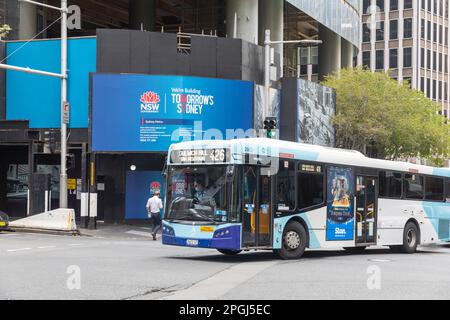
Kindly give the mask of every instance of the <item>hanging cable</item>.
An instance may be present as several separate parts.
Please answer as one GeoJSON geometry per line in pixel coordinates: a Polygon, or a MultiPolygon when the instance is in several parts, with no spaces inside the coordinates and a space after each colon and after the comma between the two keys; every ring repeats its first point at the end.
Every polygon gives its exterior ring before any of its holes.
{"type": "Polygon", "coordinates": [[[61,20],[61,17],[60,17],[49,25],[44,29],[34,36],[34,37],[27,41],[22,45],[15,50],[6,57],[0,61],[0,63],[3,63],[5,61],[20,50],[32,41],[36,39],[37,37],[43,33],[60,20],[61,20]]]}

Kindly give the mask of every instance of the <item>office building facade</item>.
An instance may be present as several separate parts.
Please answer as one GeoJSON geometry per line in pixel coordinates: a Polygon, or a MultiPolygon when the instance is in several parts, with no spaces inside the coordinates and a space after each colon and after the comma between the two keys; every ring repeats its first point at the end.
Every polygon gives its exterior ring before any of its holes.
{"type": "Polygon", "coordinates": [[[449,65],[450,61],[449,46],[449,0],[363,0],[362,17],[361,50],[358,56],[358,63],[374,71],[389,71],[391,76],[400,82],[408,81],[412,88],[422,91],[427,97],[441,105],[440,113],[446,117],[450,117],[450,80],[449,65]]]}

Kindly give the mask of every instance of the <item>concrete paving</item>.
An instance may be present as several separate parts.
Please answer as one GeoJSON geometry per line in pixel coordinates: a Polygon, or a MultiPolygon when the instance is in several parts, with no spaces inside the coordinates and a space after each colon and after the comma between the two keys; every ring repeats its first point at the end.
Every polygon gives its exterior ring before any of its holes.
{"type": "Polygon", "coordinates": [[[445,244],[429,247],[421,247],[419,253],[412,255],[396,254],[384,248],[369,249],[363,254],[350,254],[342,250],[307,251],[303,259],[296,261],[283,261],[275,259],[271,252],[251,252],[232,257],[224,256],[213,250],[161,246],[160,241],[153,241],[146,236],[147,228],[131,226],[117,229],[121,231],[115,236],[111,233],[89,237],[14,233],[0,233],[0,299],[240,299],[420,299],[450,299],[450,244],[445,244]]]}

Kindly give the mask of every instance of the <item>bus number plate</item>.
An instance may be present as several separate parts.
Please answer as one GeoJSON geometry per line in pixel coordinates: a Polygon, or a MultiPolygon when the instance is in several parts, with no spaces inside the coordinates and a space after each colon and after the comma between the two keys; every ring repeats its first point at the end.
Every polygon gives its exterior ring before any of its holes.
{"type": "Polygon", "coordinates": [[[198,240],[195,240],[190,239],[186,240],[187,247],[188,246],[198,246],[198,240]]]}

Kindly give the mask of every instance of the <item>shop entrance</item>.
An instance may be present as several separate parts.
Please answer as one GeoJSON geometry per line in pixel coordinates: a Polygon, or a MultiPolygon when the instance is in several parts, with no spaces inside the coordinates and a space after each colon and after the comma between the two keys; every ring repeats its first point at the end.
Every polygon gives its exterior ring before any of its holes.
{"type": "Polygon", "coordinates": [[[0,210],[12,217],[25,217],[27,214],[27,203],[28,183],[30,168],[29,166],[28,145],[2,145],[0,148],[0,210]]]}
{"type": "Polygon", "coordinates": [[[126,221],[129,223],[148,223],[145,208],[148,199],[152,194],[152,189],[157,188],[157,185],[161,185],[162,192],[164,180],[162,173],[166,159],[166,155],[161,153],[141,153],[139,154],[98,154],[95,156],[96,166],[96,174],[95,189],[98,195],[98,201],[97,208],[98,220],[102,220],[108,223],[122,223],[126,221]]]}

